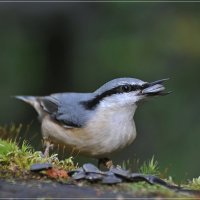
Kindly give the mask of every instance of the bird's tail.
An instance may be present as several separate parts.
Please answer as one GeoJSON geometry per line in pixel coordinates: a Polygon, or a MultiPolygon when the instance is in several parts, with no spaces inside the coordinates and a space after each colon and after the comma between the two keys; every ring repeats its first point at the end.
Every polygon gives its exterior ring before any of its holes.
{"type": "Polygon", "coordinates": [[[14,98],[18,99],[27,103],[33,106],[34,106],[35,102],[37,101],[37,97],[31,96],[14,96],[14,98]]]}
{"type": "Polygon", "coordinates": [[[42,113],[41,107],[37,96],[14,96],[14,98],[18,99],[27,103],[33,107],[34,107],[34,108],[40,116],[42,113]]]}

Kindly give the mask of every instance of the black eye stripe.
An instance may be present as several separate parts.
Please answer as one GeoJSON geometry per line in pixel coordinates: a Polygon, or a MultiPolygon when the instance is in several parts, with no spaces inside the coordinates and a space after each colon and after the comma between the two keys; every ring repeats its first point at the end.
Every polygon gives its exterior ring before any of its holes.
{"type": "Polygon", "coordinates": [[[137,90],[142,89],[142,87],[138,85],[130,85],[126,84],[128,85],[124,84],[126,85],[121,85],[116,87],[104,92],[96,97],[100,97],[101,99],[114,94],[122,93],[126,93],[137,90]]]}
{"type": "Polygon", "coordinates": [[[126,84],[122,85],[121,85],[104,92],[98,95],[92,99],[88,101],[81,102],[82,105],[87,109],[94,109],[99,102],[106,97],[113,95],[113,94],[126,93],[133,91],[140,90],[138,89],[143,89],[143,87],[139,85],[135,85],[126,84]]]}

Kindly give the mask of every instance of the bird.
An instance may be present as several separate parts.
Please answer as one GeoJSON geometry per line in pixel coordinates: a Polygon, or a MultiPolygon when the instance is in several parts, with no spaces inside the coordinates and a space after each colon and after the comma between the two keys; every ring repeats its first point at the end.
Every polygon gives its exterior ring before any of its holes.
{"type": "Polygon", "coordinates": [[[137,134],[134,119],[135,112],[139,104],[144,100],[154,96],[161,96],[169,94],[171,92],[165,92],[165,88],[163,84],[168,78],[159,80],[152,82],[147,82],[134,78],[127,77],[123,78],[116,78],[104,84],[95,91],[90,93],[79,93],[71,92],[55,93],[48,96],[15,96],[15,98],[19,99],[29,104],[37,111],[39,119],[41,123],[41,131],[46,148],[44,154],[44,155],[48,156],[50,147],[54,144],[64,145],[69,150],[87,156],[98,159],[98,166],[103,165],[110,169],[113,165],[112,161],[109,156],[131,144],[135,139],[137,134]]]}

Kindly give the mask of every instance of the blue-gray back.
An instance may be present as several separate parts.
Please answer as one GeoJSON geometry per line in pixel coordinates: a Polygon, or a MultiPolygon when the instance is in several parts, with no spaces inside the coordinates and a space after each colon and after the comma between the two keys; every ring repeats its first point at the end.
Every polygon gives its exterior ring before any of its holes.
{"type": "Polygon", "coordinates": [[[83,105],[79,102],[83,102],[92,99],[93,95],[93,93],[59,93],[57,94],[53,94],[50,96],[48,96],[40,98],[41,104],[43,107],[43,109],[49,113],[51,117],[67,126],[78,127],[84,126],[85,122],[90,118],[91,114],[92,111],[88,110],[85,110],[83,105]]]}

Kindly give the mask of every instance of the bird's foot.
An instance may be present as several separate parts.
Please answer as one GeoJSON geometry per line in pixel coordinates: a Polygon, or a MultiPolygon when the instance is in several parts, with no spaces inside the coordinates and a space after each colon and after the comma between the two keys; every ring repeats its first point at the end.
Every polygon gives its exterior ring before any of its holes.
{"type": "Polygon", "coordinates": [[[100,166],[102,165],[106,167],[107,169],[111,169],[115,167],[114,166],[112,160],[108,158],[102,158],[98,160],[98,168],[102,167],[100,166]]]}
{"type": "Polygon", "coordinates": [[[45,157],[49,157],[49,154],[51,148],[52,150],[54,145],[48,140],[44,139],[44,144],[45,150],[43,156],[45,157]]]}
{"type": "Polygon", "coordinates": [[[114,166],[112,160],[108,160],[105,164],[105,166],[109,169],[114,168],[114,166]]]}

